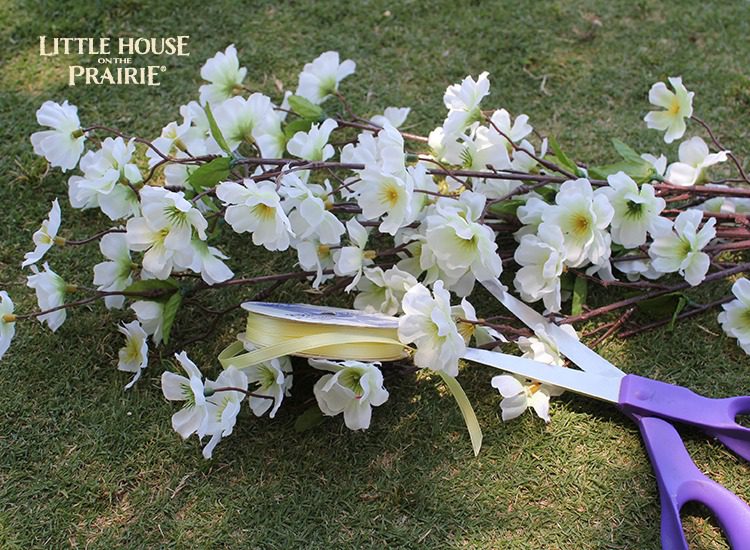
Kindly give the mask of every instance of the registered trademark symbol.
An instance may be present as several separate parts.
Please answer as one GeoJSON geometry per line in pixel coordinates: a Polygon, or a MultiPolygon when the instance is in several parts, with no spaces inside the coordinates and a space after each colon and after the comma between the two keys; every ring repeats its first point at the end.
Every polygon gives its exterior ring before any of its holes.
{"type": "Polygon", "coordinates": [[[165,72],[167,70],[166,66],[162,65],[160,69],[162,71],[160,72],[165,72]]]}

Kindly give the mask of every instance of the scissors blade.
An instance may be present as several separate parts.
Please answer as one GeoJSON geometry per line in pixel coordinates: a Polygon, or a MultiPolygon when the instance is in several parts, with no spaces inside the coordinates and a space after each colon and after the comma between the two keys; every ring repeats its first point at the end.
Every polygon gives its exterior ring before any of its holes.
{"type": "Polygon", "coordinates": [[[533,330],[540,324],[544,326],[547,331],[555,340],[560,351],[584,371],[607,377],[621,378],[625,374],[621,370],[564,331],[557,325],[550,322],[543,316],[507,292],[502,284],[498,280],[493,279],[480,282],[495,298],[528,327],[533,330]]]}
{"type": "Polygon", "coordinates": [[[583,395],[612,403],[618,403],[621,383],[624,373],[619,378],[612,376],[603,376],[569,368],[560,367],[546,364],[516,356],[485,350],[469,348],[464,355],[464,359],[490,366],[548,384],[560,387],[583,395]]]}

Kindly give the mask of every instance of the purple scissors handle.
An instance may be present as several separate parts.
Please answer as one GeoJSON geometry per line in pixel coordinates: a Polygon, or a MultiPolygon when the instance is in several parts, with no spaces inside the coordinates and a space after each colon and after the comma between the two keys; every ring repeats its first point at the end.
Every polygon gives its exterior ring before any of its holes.
{"type": "Polygon", "coordinates": [[[693,501],[703,504],[715,515],[732,547],[736,549],[750,548],[750,506],[734,494],[706,476],[695,466],[687,451],[679,434],[670,422],[677,422],[699,427],[706,433],[717,438],[743,458],[750,461],[750,430],[736,423],[736,415],[750,413],[750,396],[716,399],[703,397],[685,388],[634,375],[627,375],[622,379],[618,407],[638,424],[658,482],[662,510],[661,533],[663,548],[669,550],[687,550],[688,546],[683,532],[680,511],[685,503],[693,501]]]}
{"type": "Polygon", "coordinates": [[[642,416],[655,416],[671,421],[699,427],[707,434],[718,439],[727,447],[746,460],[750,462],[750,429],[736,423],[736,417],[741,414],[750,414],[750,396],[743,396],[717,399],[701,396],[686,388],[631,374],[625,376],[621,383],[619,398],[619,408],[629,414],[636,414],[642,416]]]}
{"type": "Polygon", "coordinates": [[[695,465],[689,455],[678,432],[669,422],[655,417],[644,417],[634,414],[628,415],[638,424],[654,470],[658,484],[662,511],[661,520],[661,531],[662,549],[667,550],[689,550],[683,529],[680,514],[681,509],[685,503],[692,501],[705,505],[713,514],[721,526],[732,548],[737,550],[750,548],[750,507],[736,495],[703,474],[695,465]]]}

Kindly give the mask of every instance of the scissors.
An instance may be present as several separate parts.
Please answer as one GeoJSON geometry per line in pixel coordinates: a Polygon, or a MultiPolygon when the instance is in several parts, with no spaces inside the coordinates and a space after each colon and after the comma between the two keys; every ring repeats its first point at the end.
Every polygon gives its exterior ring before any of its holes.
{"type": "Polygon", "coordinates": [[[672,423],[679,423],[698,427],[706,434],[719,440],[727,447],[750,462],[750,429],[736,423],[737,415],[750,413],[750,396],[714,399],[701,396],[686,388],[632,374],[625,373],[528,306],[511,295],[498,280],[481,281],[492,295],[529,328],[536,329],[541,325],[555,339],[559,350],[581,369],[562,368],[511,355],[480,349],[468,349],[463,358],[614,404],[639,426],[658,484],[662,510],[661,523],[661,539],[664,550],[688,550],[679,511],[686,502],[695,501],[709,508],[720,524],[730,544],[736,549],[750,549],[750,506],[737,496],[702,473],[691,459],[679,434],[672,423]]]}

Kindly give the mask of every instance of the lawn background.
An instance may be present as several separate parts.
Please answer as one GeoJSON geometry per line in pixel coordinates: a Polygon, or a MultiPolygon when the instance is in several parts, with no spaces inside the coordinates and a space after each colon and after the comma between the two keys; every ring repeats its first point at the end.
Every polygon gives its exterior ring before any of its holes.
{"type": "MultiPolygon", "coordinates": [[[[76,311],[55,335],[33,323],[19,323],[17,336],[0,369],[0,547],[177,547],[242,546],[252,548],[330,547],[519,548],[658,548],[659,507],[654,479],[635,427],[611,408],[568,395],[554,401],[550,426],[528,413],[516,422],[502,425],[489,371],[472,366],[460,376],[486,431],[482,454],[474,459],[457,407],[433,377],[388,379],[391,401],[374,412],[372,428],[364,433],[350,433],[338,417],[307,433],[295,433],[294,420],[305,408],[313,378],[303,375],[295,380],[295,395],[272,422],[243,413],[233,436],[220,444],[212,461],[203,461],[195,438],[183,444],[169,426],[173,409],[161,396],[158,379],[169,360],[168,350],[154,353],[144,379],[130,392],[121,391],[128,377],[114,370],[120,339],[113,326],[128,315],[98,306],[76,311]]],[[[22,311],[34,305],[19,264],[54,197],[61,197],[64,237],[80,238],[108,226],[103,216],[68,208],[65,176],[33,155],[27,136],[37,129],[34,112],[45,99],[76,103],[84,124],[103,123],[143,137],[156,137],[164,124],[178,117],[177,107],[197,97],[200,65],[217,51],[235,42],[250,86],[273,95],[275,77],[293,90],[299,69],[322,51],[334,49],[357,62],[357,73],[341,87],[358,113],[371,115],[390,105],[413,107],[407,126],[423,135],[443,119],[443,89],[468,74],[490,71],[492,94],[485,105],[527,113],[542,133],[555,135],[578,160],[614,161],[609,139],[617,136],[643,152],[677,152],[640,121],[648,108],[647,91],[651,83],[679,74],[696,94],[696,114],[711,122],[728,147],[747,157],[750,98],[750,5],[746,2],[683,1],[667,4],[651,0],[594,2],[252,2],[52,2],[0,0],[0,288],[8,290],[22,311]],[[95,59],[39,57],[38,36],[171,36],[190,34],[190,58],[168,58],[160,87],[67,86],[67,66],[95,59]],[[540,76],[546,75],[545,93],[540,92],[540,76]]],[[[598,349],[625,370],[683,384],[711,396],[732,395],[750,389],[748,358],[724,335],[712,315],[598,349]]],[[[687,445],[702,470],[750,501],[750,468],[721,447],[687,430],[687,445]]],[[[48,260],[68,280],[90,283],[97,246],[51,251],[48,260]]],[[[263,254],[239,238],[229,250],[236,273],[257,274],[288,268],[289,259],[263,254]]],[[[213,358],[243,324],[238,313],[207,341],[187,347],[189,354],[215,374],[213,358]]],[[[716,524],[700,509],[691,507],[685,530],[696,547],[725,548],[716,524]]],[[[206,325],[198,310],[185,309],[179,316],[176,342],[200,332],[206,325]]],[[[280,300],[311,300],[292,283],[275,296],[280,300]]],[[[728,284],[718,284],[700,297],[728,293],[728,284]]],[[[163,62],[152,57],[135,61],[138,66],[163,62]]],[[[594,292],[592,303],[612,298],[594,292]]],[[[232,297],[252,296],[250,288],[232,297]]]]}

